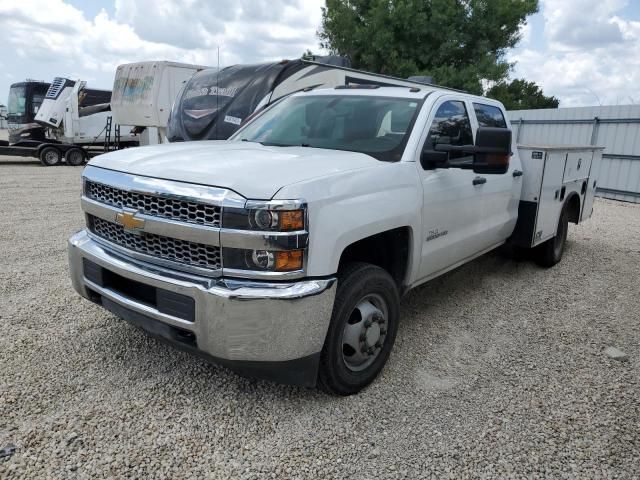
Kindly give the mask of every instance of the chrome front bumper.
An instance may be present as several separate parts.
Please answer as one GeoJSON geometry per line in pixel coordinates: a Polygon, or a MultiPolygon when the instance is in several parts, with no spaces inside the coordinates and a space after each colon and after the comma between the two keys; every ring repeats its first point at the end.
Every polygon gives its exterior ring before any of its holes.
{"type": "Polygon", "coordinates": [[[336,278],[277,283],[199,277],[140,262],[123,256],[100,243],[83,230],[69,239],[68,249],[72,282],[76,291],[84,297],[101,304],[117,315],[184,349],[203,355],[245,374],[289,383],[314,385],[318,361],[331,318],[336,286],[336,278]],[[86,277],[84,267],[86,260],[111,273],[133,282],[192,298],[195,306],[194,321],[189,321],[163,312],[146,302],[139,301],[118,291],[117,286],[99,285],[86,277]],[[185,343],[175,339],[186,338],[185,343]]]}

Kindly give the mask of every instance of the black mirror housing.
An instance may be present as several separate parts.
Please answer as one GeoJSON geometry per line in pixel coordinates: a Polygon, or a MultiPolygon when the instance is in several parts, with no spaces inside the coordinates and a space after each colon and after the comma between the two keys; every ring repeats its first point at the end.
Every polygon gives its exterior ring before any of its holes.
{"type": "Polygon", "coordinates": [[[481,174],[503,174],[508,171],[511,154],[511,148],[512,134],[511,130],[505,128],[485,127],[480,127],[477,131],[476,140],[474,149],[473,172],[481,174]]]}
{"type": "Polygon", "coordinates": [[[448,160],[449,156],[447,152],[442,151],[430,150],[422,150],[420,157],[420,162],[423,169],[427,170],[439,168],[448,168],[448,160]]]}

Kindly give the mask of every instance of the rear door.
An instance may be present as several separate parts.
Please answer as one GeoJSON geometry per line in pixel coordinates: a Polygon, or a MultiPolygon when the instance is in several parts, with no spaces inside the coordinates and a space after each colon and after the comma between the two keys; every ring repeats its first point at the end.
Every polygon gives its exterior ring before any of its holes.
{"type": "MultiPolygon", "coordinates": [[[[475,177],[485,182],[477,190],[478,200],[482,205],[481,233],[478,234],[479,250],[485,250],[504,242],[513,232],[517,220],[518,208],[522,186],[521,165],[514,140],[512,139],[512,150],[513,154],[510,158],[508,172],[500,174],[482,174],[475,177]]],[[[472,101],[470,110],[473,110],[474,131],[479,127],[508,128],[505,116],[501,108],[497,106],[477,101],[472,101]]]]}

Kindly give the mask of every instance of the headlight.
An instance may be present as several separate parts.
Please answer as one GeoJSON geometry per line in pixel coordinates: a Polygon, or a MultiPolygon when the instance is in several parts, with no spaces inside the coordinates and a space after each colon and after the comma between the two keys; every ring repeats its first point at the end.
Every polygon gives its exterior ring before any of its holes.
{"type": "Polygon", "coordinates": [[[224,268],[242,270],[272,272],[287,272],[303,270],[304,250],[271,251],[265,250],[249,250],[230,248],[223,248],[223,262],[224,268]]]}
{"type": "Polygon", "coordinates": [[[244,208],[232,207],[225,207],[223,210],[222,227],[229,229],[269,231],[300,231],[305,229],[305,204],[301,201],[294,200],[292,201],[268,201],[264,202],[260,201],[247,201],[244,208]]]}
{"type": "Polygon", "coordinates": [[[266,210],[268,209],[261,209],[257,210],[253,210],[249,215],[249,223],[253,226],[258,230],[270,230],[278,226],[279,217],[277,212],[266,210]]]}
{"type": "Polygon", "coordinates": [[[306,203],[300,200],[256,201],[248,200],[241,206],[237,204],[233,205],[223,206],[221,226],[221,245],[223,268],[229,270],[243,270],[248,272],[275,273],[300,272],[304,270],[304,259],[308,236],[306,203]]]}

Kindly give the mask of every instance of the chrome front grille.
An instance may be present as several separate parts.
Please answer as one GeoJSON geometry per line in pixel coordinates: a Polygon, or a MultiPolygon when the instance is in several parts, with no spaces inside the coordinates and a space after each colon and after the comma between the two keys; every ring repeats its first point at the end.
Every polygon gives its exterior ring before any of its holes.
{"type": "Polygon", "coordinates": [[[172,198],[134,192],[116,188],[103,184],[86,180],[85,194],[90,198],[96,201],[120,208],[124,207],[134,209],[144,214],[190,223],[206,226],[219,227],[221,214],[220,207],[208,204],[181,200],[172,198]]]}
{"type": "Polygon", "coordinates": [[[166,260],[193,266],[216,270],[221,269],[220,248],[216,246],[201,244],[144,232],[139,235],[126,231],[122,226],[91,215],[89,215],[89,228],[95,235],[124,248],[143,254],[166,260]]]}

